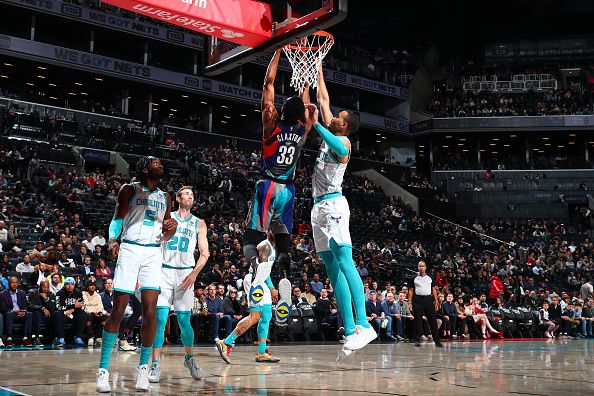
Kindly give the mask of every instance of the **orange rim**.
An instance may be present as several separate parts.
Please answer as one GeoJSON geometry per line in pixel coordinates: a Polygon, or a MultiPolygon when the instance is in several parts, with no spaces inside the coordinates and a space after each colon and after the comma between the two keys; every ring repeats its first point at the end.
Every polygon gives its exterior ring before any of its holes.
{"type": "Polygon", "coordinates": [[[286,49],[291,50],[312,51],[316,51],[322,48],[328,47],[333,44],[334,40],[333,35],[327,32],[323,31],[317,31],[319,32],[312,33],[311,36],[320,36],[327,37],[331,39],[320,46],[299,46],[294,44],[300,40],[298,40],[285,46],[286,49]]]}

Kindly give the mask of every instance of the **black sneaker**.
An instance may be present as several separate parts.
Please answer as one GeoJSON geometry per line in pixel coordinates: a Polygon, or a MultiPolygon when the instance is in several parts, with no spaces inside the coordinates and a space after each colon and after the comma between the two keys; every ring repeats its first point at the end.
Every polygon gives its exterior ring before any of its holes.
{"type": "Polygon", "coordinates": [[[37,337],[35,340],[34,345],[37,346],[42,346],[44,345],[42,341],[41,337],[37,337]]]}
{"type": "Polygon", "coordinates": [[[420,340],[416,339],[414,344],[416,347],[420,347],[421,345],[420,340]]]}
{"type": "Polygon", "coordinates": [[[397,342],[398,340],[397,338],[391,335],[386,338],[390,341],[397,342]]]}

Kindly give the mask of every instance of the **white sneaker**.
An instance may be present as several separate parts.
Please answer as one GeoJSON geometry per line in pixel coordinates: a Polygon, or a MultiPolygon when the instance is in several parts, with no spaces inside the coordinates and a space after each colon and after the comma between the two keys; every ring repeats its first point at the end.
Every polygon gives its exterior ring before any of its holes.
{"type": "Polygon", "coordinates": [[[148,373],[149,369],[148,364],[143,364],[137,368],[137,377],[135,389],[138,391],[148,391],[150,386],[148,377],[148,373]]]}
{"type": "Polygon", "coordinates": [[[109,374],[108,370],[101,368],[100,367],[97,371],[96,376],[96,390],[101,393],[109,393],[111,392],[111,388],[109,382],[109,374]]]}
{"type": "Polygon", "coordinates": [[[292,288],[291,283],[288,279],[281,279],[278,284],[279,300],[276,309],[276,321],[280,323],[286,322],[290,315],[292,302],[291,301],[291,292],[292,288]]]}
{"type": "Polygon", "coordinates": [[[424,335],[423,334],[420,338],[420,341],[424,342],[428,341],[428,337],[427,337],[424,335]]]}
{"type": "Polygon", "coordinates": [[[356,350],[360,349],[364,347],[369,343],[377,338],[377,334],[374,329],[370,326],[367,328],[357,325],[355,325],[356,333],[350,336],[346,337],[344,348],[351,350],[356,350]]]}
{"type": "Polygon", "coordinates": [[[148,375],[148,381],[151,383],[158,383],[160,380],[160,372],[161,372],[160,368],[160,364],[157,362],[153,362],[149,370],[148,375]]]}
{"type": "Polygon", "coordinates": [[[204,377],[204,373],[203,371],[198,365],[195,358],[191,357],[192,358],[186,359],[185,358],[184,365],[189,370],[191,375],[194,379],[199,380],[203,378],[204,377]]]}
{"type": "Polygon", "coordinates": [[[5,346],[1,338],[0,339],[0,348],[1,348],[5,346]]]}
{"type": "Polygon", "coordinates": [[[552,336],[548,331],[544,333],[544,336],[547,338],[552,338],[552,336]]]}
{"type": "Polygon", "coordinates": [[[339,354],[336,360],[336,363],[341,363],[345,361],[354,351],[354,350],[345,349],[344,346],[339,353],[339,354]]]}
{"type": "Polygon", "coordinates": [[[92,337],[91,336],[88,340],[87,344],[89,347],[93,347],[94,345],[94,338],[92,337]]]}

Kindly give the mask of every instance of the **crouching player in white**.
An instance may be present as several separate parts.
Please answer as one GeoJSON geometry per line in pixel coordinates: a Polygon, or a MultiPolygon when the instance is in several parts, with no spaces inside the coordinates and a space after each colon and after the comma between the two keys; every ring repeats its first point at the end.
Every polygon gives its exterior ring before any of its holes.
{"type": "Polygon", "coordinates": [[[185,349],[184,366],[188,368],[192,377],[197,380],[203,378],[203,371],[198,365],[193,355],[194,331],[190,322],[191,313],[194,301],[194,285],[197,276],[203,268],[209,257],[209,252],[207,236],[207,228],[205,222],[191,214],[190,211],[194,203],[194,195],[191,187],[183,186],[178,191],[176,197],[179,209],[171,215],[178,223],[175,235],[166,243],[161,275],[160,293],[157,304],[157,327],[153,345],[152,362],[148,377],[149,381],[153,383],[159,382],[161,373],[160,362],[161,349],[164,341],[164,334],[170,308],[172,304],[180,327],[182,343],[185,349]],[[201,253],[197,263],[194,258],[196,245],[201,253]]]}
{"type": "Polygon", "coordinates": [[[325,84],[321,67],[318,79],[318,90],[317,97],[320,110],[309,104],[307,113],[314,128],[323,140],[312,178],[312,192],[314,203],[311,214],[311,221],[315,247],[326,267],[328,275],[334,287],[338,303],[345,325],[346,339],[338,361],[366,345],[378,336],[367,320],[364,291],[361,279],[356,269],[352,256],[352,245],[349,228],[350,210],[347,200],[342,194],[342,182],[350,157],[351,147],[348,135],[358,130],[359,122],[357,115],[350,111],[343,110],[335,117],[331,114],[329,97],[325,84]],[[328,129],[318,123],[319,111],[328,129]],[[352,304],[355,309],[355,319],[353,315],[352,304]]]}
{"type": "Polygon", "coordinates": [[[137,286],[141,294],[142,310],[142,343],[137,373],[136,390],[149,391],[148,374],[148,363],[155,333],[156,319],[156,306],[159,293],[162,259],[162,244],[171,238],[176,231],[177,221],[170,217],[171,197],[157,187],[165,171],[159,159],[150,156],[141,158],[137,163],[136,174],[140,182],[123,185],[120,190],[114,216],[109,227],[109,249],[115,252],[120,248],[113,283],[113,308],[103,330],[100,362],[97,377],[96,387],[99,392],[111,392],[108,367],[112,349],[118,335],[120,323],[123,317],[130,298],[137,286]],[[116,240],[121,236],[121,247],[116,240]]]}
{"type": "MultiPolygon", "coordinates": [[[[248,306],[250,314],[241,320],[225,340],[216,340],[216,346],[222,359],[230,365],[231,359],[231,354],[235,340],[257,323],[258,349],[255,360],[259,363],[277,363],[281,360],[273,357],[267,349],[266,345],[272,314],[272,299],[277,297],[280,291],[280,300],[277,306],[277,320],[281,322],[286,320],[290,312],[290,307],[286,301],[290,301],[291,283],[287,278],[280,280],[278,292],[274,287],[269,275],[273,264],[276,258],[275,249],[270,240],[266,239],[257,245],[258,261],[256,275],[252,280],[253,269],[245,276],[243,287],[247,293],[248,306]]],[[[270,231],[269,238],[273,240],[274,236],[270,231]]]]}

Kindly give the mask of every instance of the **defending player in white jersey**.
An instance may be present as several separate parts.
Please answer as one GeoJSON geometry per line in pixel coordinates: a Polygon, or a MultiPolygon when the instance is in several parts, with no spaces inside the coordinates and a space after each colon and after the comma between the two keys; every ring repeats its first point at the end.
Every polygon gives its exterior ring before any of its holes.
{"type": "Polygon", "coordinates": [[[333,285],[345,325],[346,339],[339,359],[349,355],[352,351],[362,348],[378,336],[367,320],[363,285],[352,258],[352,245],[349,228],[350,210],[347,200],[342,194],[342,181],[350,158],[351,146],[348,135],[358,130],[359,122],[357,115],[350,111],[343,110],[335,117],[331,112],[328,92],[325,85],[322,69],[319,69],[317,99],[320,110],[312,105],[308,106],[308,115],[316,130],[323,140],[312,178],[312,192],[314,203],[311,214],[311,221],[315,246],[326,267],[328,275],[333,285]],[[322,114],[322,120],[328,129],[318,123],[319,110],[322,114]],[[353,316],[351,300],[354,304],[356,316],[356,322],[353,316]]]}
{"type": "Polygon", "coordinates": [[[137,374],[136,389],[142,391],[149,390],[148,373],[148,363],[155,333],[156,319],[156,308],[160,285],[160,274],[163,256],[162,244],[173,236],[178,222],[170,217],[171,197],[157,187],[164,174],[163,166],[158,158],[150,156],[139,159],[135,172],[140,182],[123,185],[120,190],[114,216],[109,227],[109,250],[114,251],[119,250],[113,285],[114,290],[112,311],[105,325],[102,337],[103,341],[96,385],[98,392],[111,392],[108,367],[112,349],[118,335],[119,327],[130,297],[135,291],[137,283],[142,302],[142,344],[137,374]],[[121,247],[117,239],[121,238],[121,247]]]}
{"type": "Polygon", "coordinates": [[[185,349],[184,366],[188,368],[192,377],[197,380],[203,378],[203,371],[198,365],[193,355],[194,331],[190,322],[191,313],[194,301],[194,285],[197,276],[203,268],[209,257],[209,250],[207,236],[207,227],[204,221],[192,215],[190,211],[194,203],[194,195],[191,186],[183,186],[177,191],[176,198],[179,208],[171,215],[178,223],[175,235],[165,244],[161,277],[161,290],[157,304],[157,327],[153,345],[152,362],[149,372],[148,378],[151,383],[159,383],[161,370],[159,361],[164,338],[165,329],[171,304],[173,305],[180,329],[182,342],[185,349]],[[194,258],[194,252],[197,246],[201,254],[197,262],[194,258]]]}

